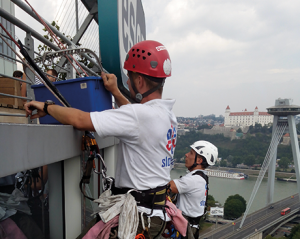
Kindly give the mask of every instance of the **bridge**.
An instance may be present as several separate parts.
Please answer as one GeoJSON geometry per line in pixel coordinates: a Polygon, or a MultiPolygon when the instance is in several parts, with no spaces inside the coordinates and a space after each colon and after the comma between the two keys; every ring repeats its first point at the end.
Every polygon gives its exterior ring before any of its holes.
{"type": "Polygon", "coordinates": [[[209,232],[204,234],[200,234],[200,238],[215,239],[236,239],[251,238],[256,239],[263,238],[268,235],[274,233],[279,227],[293,219],[299,216],[300,203],[298,194],[290,196],[277,202],[272,204],[272,207],[268,206],[265,207],[248,215],[245,220],[242,228],[239,228],[241,223],[241,217],[233,222],[235,223],[220,226],[214,230],[212,225],[212,230],[209,232]],[[282,216],[279,212],[287,207],[291,208],[291,212],[286,215],[282,216]]]}

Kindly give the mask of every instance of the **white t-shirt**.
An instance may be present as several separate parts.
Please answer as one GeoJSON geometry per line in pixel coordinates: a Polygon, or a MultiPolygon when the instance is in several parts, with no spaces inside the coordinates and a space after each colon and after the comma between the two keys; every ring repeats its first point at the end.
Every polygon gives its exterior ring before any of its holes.
{"type": "Polygon", "coordinates": [[[202,171],[206,174],[205,170],[195,170],[188,173],[184,176],[179,179],[175,179],[173,180],[177,188],[179,193],[177,202],[176,206],[182,211],[184,215],[195,218],[200,216],[204,214],[205,203],[206,201],[207,186],[206,182],[202,176],[196,175],[192,175],[197,171],[202,171]]]}
{"type": "Polygon", "coordinates": [[[155,99],[142,104],[132,104],[124,105],[117,109],[108,110],[100,112],[93,112],[90,114],[93,125],[99,137],[114,136],[120,139],[119,147],[118,151],[115,181],[116,187],[123,188],[132,188],[140,190],[145,190],[168,184],[170,180],[170,171],[174,162],[173,157],[176,144],[177,128],[177,119],[171,110],[176,100],[167,100],[155,99]]]}

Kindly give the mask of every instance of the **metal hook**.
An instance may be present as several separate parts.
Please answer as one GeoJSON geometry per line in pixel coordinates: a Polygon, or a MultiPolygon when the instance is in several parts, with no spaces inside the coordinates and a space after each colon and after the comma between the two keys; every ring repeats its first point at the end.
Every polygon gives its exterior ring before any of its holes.
{"type": "Polygon", "coordinates": [[[127,191],[127,195],[128,194],[133,191],[135,191],[139,193],[141,193],[141,191],[139,191],[136,189],[131,189],[127,191]]]}

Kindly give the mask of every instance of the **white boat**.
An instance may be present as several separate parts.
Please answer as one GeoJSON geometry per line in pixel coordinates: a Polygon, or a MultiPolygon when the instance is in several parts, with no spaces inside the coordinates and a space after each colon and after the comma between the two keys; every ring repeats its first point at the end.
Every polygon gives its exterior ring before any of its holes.
{"type": "Polygon", "coordinates": [[[206,169],[207,175],[213,177],[227,178],[231,179],[235,179],[242,180],[248,177],[249,176],[243,173],[241,173],[226,171],[216,170],[206,169]]]}

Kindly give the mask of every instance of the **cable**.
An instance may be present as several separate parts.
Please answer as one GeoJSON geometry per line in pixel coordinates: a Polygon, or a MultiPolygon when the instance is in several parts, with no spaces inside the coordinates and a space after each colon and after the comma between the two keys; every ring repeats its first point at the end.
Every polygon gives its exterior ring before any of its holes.
{"type": "Polygon", "coordinates": [[[239,228],[241,228],[249,211],[253,201],[255,197],[261,183],[262,179],[263,179],[266,172],[272,159],[275,154],[277,148],[281,138],[287,126],[287,123],[279,123],[281,124],[277,124],[277,126],[272,137],[270,145],[266,154],[266,156],[258,176],[254,187],[247,205],[246,211],[244,214],[239,228]]]}
{"type": "Polygon", "coordinates": [[[68,24],[66,27],[65,33],[66,32],[67,34],[67,30],[69,29],[69,26],[72,21],[72,20],[73,13],[75,9],[75,5],[73,4],[72,4],[70,9],[69,7],[69,13],[68,17],[66,21],[66,24],[68,24]],[[72,14],[70,14],[71,12],[72,14]]]}
{"type": "MultiPolygon", "coordinates": [[[[63,25],[65,21],[64,20],[68,13],[69,13],[70,15],[70,11],[68,12],[68,11],[70,8],[70,3],[66,9],[65,7],[66,10],[63,18],[61,22],[62,24],[61,29],[62,27],[62,31],[64,27],[63,25]]],[[[66,0],[65,0],[66,2],[68,1],[66,0]]]]}
{"type": "MultiPolygon", "coordinates": [[[[60,9],[64,9],[64,7],[62,8],[63,3],[65,3],[66,6],[67,0],[66,0],[64,1],[63,2],[60,6],[58,11],[54,19],[56,19],[59,13],[60,9]]],[[[60,18],[62,12],[61,11],[59,18],[60,18]]]]}

